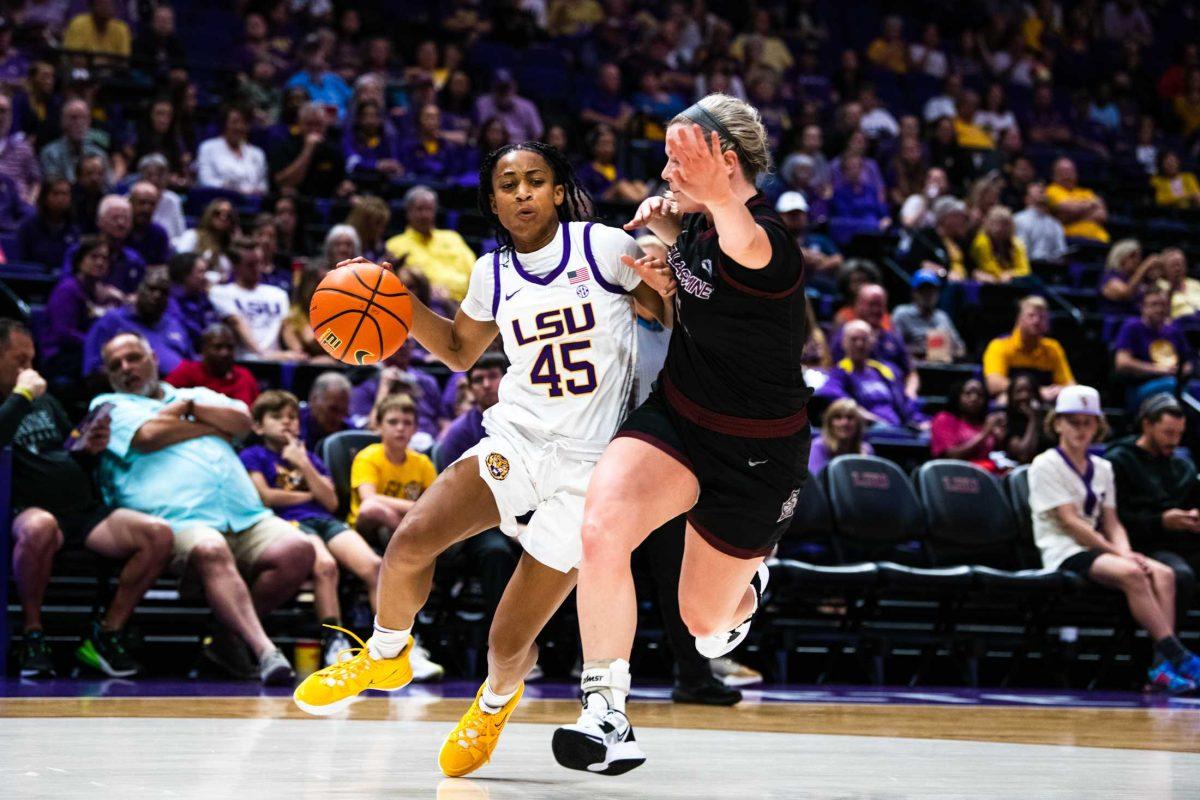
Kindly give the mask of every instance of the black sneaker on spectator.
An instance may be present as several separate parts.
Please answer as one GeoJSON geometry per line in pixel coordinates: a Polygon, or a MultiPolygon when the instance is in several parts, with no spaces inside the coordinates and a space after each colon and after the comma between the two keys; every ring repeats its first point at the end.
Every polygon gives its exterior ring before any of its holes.
{"type": "Polygon", "coordinates": [[[53,655],[42,630],[24,632],[19,653],[20,671],[20,677],[25,678],[43,679],[56,678],[57,674],[54,666],[53,655]]]}
{"type": "Polygon", "coordinates": [[[245,643],[224,625],[215,625],[211,635],[205,637],[202,643],[202,654],[207,660],[232,677],[243,680],[259,678],[259,666],[245,643]]]}
{"type": "Polygon", "coordinates": [[[132,677],[141,672],[142,668],[124,648],[124,634],[120,631],[112,632],[104,631],[98,619],[92,623],[90,634],[75,651],[76,658],[83,664],[112,677],[132,677]]]}
{"type": "Polygon", "coordinates": [[[290,663],[279,649],[275,648],[267,652],[260,658],[258,670],[261,683],[265,686],[289,686],[294,683],[295,673],[290,663]]]}
{"type": "Polygon", "coordinates": [[[741,701],[743,697],[741,691],[728,686],[714,676],[704,680],[686,683],[676,682],[671,695],[673,702],[685,704],[694,704],[716,706],[731,706],[741,701]]]}

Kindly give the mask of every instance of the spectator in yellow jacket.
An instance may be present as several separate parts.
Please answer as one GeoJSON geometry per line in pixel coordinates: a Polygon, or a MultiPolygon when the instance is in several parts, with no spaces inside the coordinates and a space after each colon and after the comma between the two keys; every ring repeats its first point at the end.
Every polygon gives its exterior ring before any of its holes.
{"type": "Polygon", "coordinates": [[[988,211],[971,247],[971,256],[975,266],[974,277],[977,281],[991,283],[1007,283],[1014,279],[1031,275],[1031,270],[1024,243],[1015,235],[1015,226],[1012,213],[1005,206],[995,206],[988,211]]]}

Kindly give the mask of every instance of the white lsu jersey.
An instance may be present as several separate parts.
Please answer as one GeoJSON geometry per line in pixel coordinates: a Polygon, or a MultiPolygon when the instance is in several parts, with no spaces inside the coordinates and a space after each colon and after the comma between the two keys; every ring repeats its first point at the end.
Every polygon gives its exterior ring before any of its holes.
{"type": "Polygon", "coordinates": [[[475,320],[497,322],[510,366],[499,387],[499,402],[484,413],[484,429],[511,428],[531,439],[554,441],[571,450],[598,457],[632,407],[635,380],[636,322],[631,291],[641,281],[636,272],[619,261],[622,253],[637,257],[641,252],[632,238],[622,230],[596,223],[572,222],[561,224],[553,242],[532,254],[498,250],[477,259],[461,310],[475,320]]]}

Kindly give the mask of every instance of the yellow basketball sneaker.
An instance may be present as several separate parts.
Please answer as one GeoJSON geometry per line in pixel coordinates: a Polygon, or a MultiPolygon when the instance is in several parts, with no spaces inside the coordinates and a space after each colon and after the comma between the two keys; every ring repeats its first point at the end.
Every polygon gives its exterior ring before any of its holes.
{"type": "Polygon", "coordinates": [[[339,653],[337,662],[310,675],[294,691],[293,698],[296,705],[307,713],[321,716],[333,714],[351,704],[362,691],[369,689],[392,691],[399,690],[412,681],[412,670],[409,657],[415,640],[410,636],[404,648],[396,658],[377,660],[371,657],[366,644],[352,632],[333,626],[327,626],[346,633],[361,646],[347,649],[339,653]]]}
{"type": "Polygon", "coordinates": [[[479,705],[483,689],[481,685],[474,701],[457,726],[446,738],[439,755],[439,766],[445,775],[452,777],[460,777],[468,774],[488,763],[508,719],[523,695],[524,684],[522,682],[514,695],[501,710],[493,714],[485,713],[479,705]]]}

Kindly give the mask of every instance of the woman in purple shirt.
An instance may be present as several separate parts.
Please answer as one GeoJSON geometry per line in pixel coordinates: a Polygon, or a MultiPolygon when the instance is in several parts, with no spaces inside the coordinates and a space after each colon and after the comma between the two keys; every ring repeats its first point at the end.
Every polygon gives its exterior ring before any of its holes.
{"type": "Polygon", "coordinates": [[[841,455],[872,455],[874,451],[870,444],[864,441],[865,421],[858,405],[852,398],[841,398],[830,404],[822,416],[822,428],[813,438],[809,459],[809,471],[811,475],[816,475],[834,458],[841,455]]]}
{"type": "Polygon", "coordinates": [[[48,374],[75,378],[82,370],[82,356],[85,337],[94,320],[109,310],[123,305],[127,299],[121,292],[105,282],[109,272],[108,247],[99,237],[87,236],[82,239],[71,260],[72,271],[59,282],[51,293],[46,306],[48,324],[44,340],[41,344],[42,355],[46,361],[48,374]]]}
{"type": "Polygon", "coordinates": [[[380,106],[376,101],[364,100],[356,105],[353,122],[343,143],[343,150],[346,157],[346,172],[351,175],[358,170],[373,170],[389,177],[400,175],[401,168],[398,157],[399,153],[396,135],[389,122],[385,120],[380,106]]]}
{"type": "Polygon", "coordinates": [[[71,215],[72,197],[70,182],[64,178],[51,178],[42,183],[38,195],[36,213],[23,220],[16,230],[14,250],[7,254],[11,261],[34,263],[53,273],[59,272],[64,261],[66,252],[79,238],[80,232],[71,215]]]}

